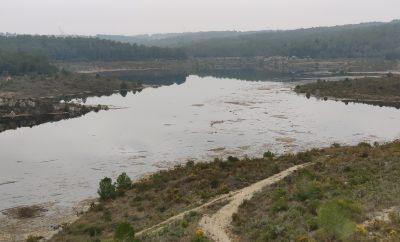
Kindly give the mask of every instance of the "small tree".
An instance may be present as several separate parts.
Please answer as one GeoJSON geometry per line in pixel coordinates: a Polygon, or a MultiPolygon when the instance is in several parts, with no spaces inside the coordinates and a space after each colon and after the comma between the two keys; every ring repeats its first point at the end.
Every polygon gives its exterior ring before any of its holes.
{"type": "Polygon", "coordinates": [[[116,184],[117,190],[121,191],[131,189],[132,185],[132,181],[128,175],[124,172],[125,173],[120,174],[117,178],[116,184]]]}
{"type": "Polygon", "coordinates": [[[133,228],[130,223],[126,222],[122,222],[117,225],[116,230],[114,236],[115,240],[118,241],[128,242],[135,241],[135,233],[133,228]]]}
{"type": "Polygon", "coordinates": [[[114,184],[112,184],[112,179],[107,177],[106,177],[100,181],[99,186],[98,193],[101,199],[101,200],[105,200],[112,199],[116,197],[116,189],[114,184]]]}
{"type": "Polygon", "coordinates": [[[263,156],[265,158],[271,159],[275,157],[275,155],[270,151],[268,151],[264,153],[263,156]]]}

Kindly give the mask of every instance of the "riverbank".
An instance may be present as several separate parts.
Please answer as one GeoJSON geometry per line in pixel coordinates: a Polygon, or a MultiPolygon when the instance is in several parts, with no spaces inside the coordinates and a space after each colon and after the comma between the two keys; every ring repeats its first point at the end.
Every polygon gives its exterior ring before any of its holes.
{"type": "Polygon", "coordinates": [[[263,57],[250,57],[246,58],[242,57],[220,58],[191,58],[183,60],[164,60],[148,61],[114,62],[71,62],[57,63],[58,67],[80,73],[104,73],[124,71],[128,71],[135,72],[139,74],[152,74],[156,75],[166,73],[186,73],[200,75],[208,74],[229,75],[225,77],[241,76],[240,71],[245,71],[253,73],[254,80],[261,80],[275,76],[286,76],[301,77],[319,75],[343,75],[346,73],[352,75],[358,72],[383,72],[400,70],[400,63],[397,61],[392,61],[377,59],[331,59],[333,60],[288,57],[263,57]],[[234,74],[239,72],[239,75],[234,74]]]}
{"type": "Polygon", "coordinates": [[[229,196],[224,199],[215,199],[245,187],[299,164],[313,164],[307,168],[301,169],[283,180],[277,179],[277,184],[267,188],[248,201],[244,200],[239,209],[233,216],[233,224],[228,227],[228,234],[239,241],[250,241],[261,237],[270,240],[308,238],[327,238],[338,240],[345,236],[361,239],[378,238],[387,238],[399,235],[396,226],[397,220],[379,221],[380,226],[369,226],[367,221],[372,220],[374,214],[399,207],[398,173],[400,161],[400,142],[396,141],[388,144],[371,146],[363,142],[357,146],[341,147],[336,144],[330,148],[315,149],[295,155],[287,154],[276,158],[270,153],[266,153],[263,158],[241,159],[230,157],[226,160],[216,160],[210,163],[188,163],[167,171],[161,171],[133,184],[133,188],[114,200],[104,201],[94,205],[74,223],[64,226],[64,230],[54,237],[51,241],[112,240],[117,226],[124,221],[130,223],[136,231],[144,230],[185,211],[191,211],[144,232],[139,232],[138,238],[142,241],[156,241],[161,237],[172,241],[200,239],[207,242],[206,231],[198,231],[200,219],[206,214],[212,215],[229,202],[229,196]],[[342,216],[337,220],[327,214],[325,219],[325,210],[342,216]],[[190,210],[208,202],[213,201],[202,209],[190,210]],[[273,216],[265,222],[262,218],[273,216]],[[262,206],[255,205],[267,203],[262,206]]]}
{"type": "Polygon", "coordinates": [[[55,74],[49,75],[36,75],[36,74],[21,76],[12,76],[0,77],[0,98],[17,99],[53,99],[60,100],[72,97],[83,97],[93,95],[101,95],[109,93],[110,94],[122,89],[131,90],[140,90],[141,86],[136,83],[124,83],[123,81],[113,78],[106,78],[94,75],[80,74],[62,70],[55,74]],[[123,88],[120,87],[123,83],[123,88]]]}
{"type": "Polygon", "coordinates": [[[60,71],[55,74],[47,75],[34,75],[0,77],[0,132],[21,127],[31,127],[43,123],[65,119],[79,117],[93,111],[107,110],[109,107],[102,105],[86,105],[68,101],[76,98],[84,99],[90,96],[98,96],[110,95],[119,91],[123,95],[130,91],[140,91],[143,87],[139,84],[134,82],[126,83],[121,80],[113,78],[104,78],[96,75],[78,74],[65,71],[60,71]]]}
{"type": "Polygon", "coordinates": [[[372,78],[346,79],[339,81],[328,81],[320,80],[316,82],[303,85],[298,85],[294,90],[298,93],[304,94],[308,97],[313,96],[325,99],[332,99],[342,101],[347,103],[350,102],[356,102],[369,104],[373,105],[394,107],[398,109],[400,108],[400,75],[388,74],[378,78],[372,78]]]}
{"type": "Polygon", "coordinates": [[[84,105],[76,103],[62,103],[49,99],[12,99],[0,98],[0,132],[12,129],[16,129],[22,127],[31,127],[45,123],[80,117],[90,112],[98,112],[101,110],[107,110],[110,108],[105,105],[84,105]]]}

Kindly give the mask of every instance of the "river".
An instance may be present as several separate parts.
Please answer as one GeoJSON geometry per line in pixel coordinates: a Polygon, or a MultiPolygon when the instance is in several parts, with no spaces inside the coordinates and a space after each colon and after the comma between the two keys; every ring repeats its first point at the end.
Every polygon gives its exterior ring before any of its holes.
{"type": "Polygon", "coordinates": [[[302,151],[309,148],[330,146],[334,142],[342,144],[355,144],[362,141],[372,142],[376,141],[381,142],[390,141],[400,137],[400,111],[394,108],[330,101],[325,101],[312,98],[308,99],[293,92],[294,83],[259,81],[248,81],[224,78],[200,77],[191,75],[183,83],[155,88],[147,88],[137,94],[129,93],[124,97],[119,94],[103,97],[88,97],[85,104],[97,104],[112,105],[118,109],[87,114],[83,117],[44,124],[30,128],[21,128],[0,133],[0,210],[22,205],[51,203],[58,208],[71,208],[82,200],[95,197],[99,180],[106,176],[115,177],[123,171],[133,178],[139,178],[151,172],[168,168],[188,160],[209,161],[216,157],[239,156],[261,156],[263,152],[270,150],[277,153],[302,151]]]}

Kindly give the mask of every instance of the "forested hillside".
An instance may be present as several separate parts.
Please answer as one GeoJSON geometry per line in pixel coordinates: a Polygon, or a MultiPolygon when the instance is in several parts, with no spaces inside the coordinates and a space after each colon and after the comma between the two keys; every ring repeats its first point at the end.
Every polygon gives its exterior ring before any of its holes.
{"type": "Polygon", "coordinates": [[[290,56],[328,59],[335,58],[375,58],[400,59],[400,21],[394,21],[387,23],[367,23],[363,24],[280,31],[239,32],[231,31],[224,31],[172,34],[164,34],[133,36],[116,36],[100,35],[96,38],[82,37],[65,37],[20,35],[12,36],[0,35],[0,51],[35,53],[45,56],[52,60],[65,61],[127,61],[157,59],[181,59],[188,57],[221,57],[290,56]]]}
{"type": "Polygon", "coordinates": [[[197,57],[242,57],[265,56],[290,56],[318,58],[360,58],[367,57],[393,59],[400,59],[400,21],[393,21],[388,23],[369,23],[350,25],[331,27],[326,27],[281,31],[269,31],[247,32],[224,31],[171,34],[163,34],[132,36],[114,36],[100,35],[97,37],[119,41],[133,43],[138,43],[147,45],[164,46],[183,48],[188,56],[197,57]]]}
{"type": "Polygon", "coordinates": [[[2,35],[0,38],[0,52],[20,52],[33,53],[43,55],[53,60],[65,61],[76,60],[99,61],[117,61],[136,60],[159,59],[180,59],[185,58],[185,53],[179,49],[175,49],[155,47],[148,47],[140,45],[116,42],[107,40],[102,40],[97,38],[75,37],[36,36],[26,35],[16,35],[10,36],[2,35]]]}
{"type": "Polygon", "coordinates": [[[148,46],[171,47],[180,47],[191,44],[204,41],[206,40],[223,38],[234,37],[258,32],[250,32],[228,31],[209,31],[207,32],[199,32],[177,33],[158,34],[148,35],[137,35],[133,36],[115,35],[97,35],[98,38],[103,39],[117,41],[121,42],[130,43],[142,44],[148,46]]]}
{"type": "Polygon", "coordinates": [[[372,57],[394,59],[400,59],[400,21],[393,21],[389,23],[373,23],[332,27],[326,27],[294,30],[288,31],[277,31],[257,33],[226,38],[213,39],[192,44],[185,47],[187,54],[191,56],[204,57],[275,56],[290,56],[320,58],[349,58],[372,57]]]}
{"type": "Polygon", "coordinates": [[[14,75],[37,74],[50,74],[56,72],[57,68],[51,65],[46,57],[39,55],[17,52],[13,53],[7,52],[0,52],[0,75],[14,75]]]}

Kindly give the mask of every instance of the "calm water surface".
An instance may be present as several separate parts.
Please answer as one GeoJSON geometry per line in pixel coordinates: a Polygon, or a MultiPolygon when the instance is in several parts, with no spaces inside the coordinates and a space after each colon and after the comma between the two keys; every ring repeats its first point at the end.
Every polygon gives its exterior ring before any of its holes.
{"type": "Polygon", "coordinates": [[[277,152],[293,152],[315,147],[328,146],[334,142],[345,144],[353,144],[363,141],[389,141],[400,137],[400,110],[392,108],[383,108],[361,104],[345,104],[340,102],[309,99],[292,92],[293,84],[274,82],[258,82],[206,77],[189,76],[184,84],[145,89],[141,93],[129,94],[125,97],[116,94],[108,97],[87,98],[87,104],[107,104],[122,108],[120,109],[92,113],[80,118],[45,124],[31,128],[23,128],[7,131],[0,134],[0,210],[21,205],[29,205],[39,203],[54,202],[59,206],[71,207],[78,201],[96,196],[98,181],[105,176],[114,177],[125,170],[131,177],[136,178],[190,159],[211,161],[213,157],[225,157],[229,155],[244,156],[259,156],[266,150],[277,152]]]}

